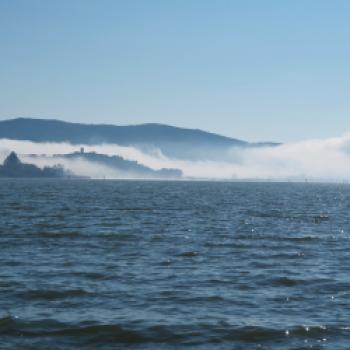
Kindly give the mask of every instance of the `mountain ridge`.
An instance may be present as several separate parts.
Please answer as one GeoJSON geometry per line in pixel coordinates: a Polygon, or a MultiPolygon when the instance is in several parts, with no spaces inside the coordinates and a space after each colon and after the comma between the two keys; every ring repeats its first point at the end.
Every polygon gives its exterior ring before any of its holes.
{"type": "Polygon", "coordinates": [[[72,144],[86,144],[91,145],[105,143],[117,144],[123,146],[132,146],[147,151],[154,149],[160,149],[166,156],[184,159],[209,159],[214,158],[233,147],[249,147],[272,146],[276,144],[272,143],[253,143],[197,129],[191,129],[172,126],[164,124],[152,123],[133,125],[93,124],[74,123],[55,119],[25,118],[19,118],[9,119],[0,121],[0,138],[23,140],[38,142],[68,142],[72,144]]]}

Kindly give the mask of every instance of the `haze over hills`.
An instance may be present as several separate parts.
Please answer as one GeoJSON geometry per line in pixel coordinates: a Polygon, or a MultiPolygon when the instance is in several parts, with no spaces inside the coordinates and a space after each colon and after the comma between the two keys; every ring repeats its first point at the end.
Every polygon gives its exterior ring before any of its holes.
{"type": "Polygon", "coordinates": [[[0,138],[4,139],[27,140],[35,142],[68,142],[72,144],[86,144],[91,145],[104,143],[117,144],[123,146],[133,146],[147,152],[158,148],[165,156],[181,159],[199,160],[218,159],[218,157],[224,157],[226,152],[233,147],[250,147],[271,146],[277,144],[271,143],[252,143],[211,133],[196,129],[188,129],[159,124],[147,124],[124,126],[97,124],[87,124],[71,123],[58,120],[23,118],[19,118],[2,121],[0,121],[0,138]]]}
{"type": "Polygon", "coordinates": [[[298,181],[306,179],[328,181],[350,179],[350,133],[327,139],[311,139],[298,142],[281,144],[267,143],[251,143],[201,131],[154,124],[131,126],[95,125],[74,124],[55,120],[15,119],[0,122],[0,165],[12,150],[17,153],[23,163],[32,163],[42,169],[47,166],[53,167],[59,163],[75,175],[94,178],[134,178],[171,179],[175,178],[190,179],[270,179],[298,181]]]}
{"type": "Polygon", "coordinates": [[[122,157],[116,155],[110,156],[103,154],[99,154],[95,152],[84,152],[83,148],[80,152],[64,154],[57,154],[50,156],[37,155],[33,154],[26,157],[32,161],[41,160],[41,162],[45,163],[45,159],[55,163],[68,163],[70,165],[75,162],[84,162],[95,169],[95,175],[92,177],[99,178],[122,178],[145,179],[178,179],[182,177],[182,172],[178,169],[169,169],[164,168],[157,170],[151,168],[134,161],[127,160],[122,157]]]}

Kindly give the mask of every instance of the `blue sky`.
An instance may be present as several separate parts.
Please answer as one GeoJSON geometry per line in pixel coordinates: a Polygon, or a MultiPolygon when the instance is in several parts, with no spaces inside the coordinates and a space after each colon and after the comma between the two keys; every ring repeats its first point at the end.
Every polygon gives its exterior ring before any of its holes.
{"type": "Polygon", "coordinates": [[[21,116],[54,118],[77,122],[127,124],[155,122],[202,129],[248,140],[294,141],[309,138],[334,136],[350,131],[350,1],[293,0],[226,0],[94,0],[0,0],[0,120],[21,116]]]}

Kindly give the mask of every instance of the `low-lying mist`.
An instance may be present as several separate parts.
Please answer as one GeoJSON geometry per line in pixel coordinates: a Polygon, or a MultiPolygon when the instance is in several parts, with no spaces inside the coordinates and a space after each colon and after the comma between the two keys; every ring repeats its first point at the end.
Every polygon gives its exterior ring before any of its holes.
{"type": "Polygon", "coordinates": [[[2,162],[10,151],[15,151],[23,161],[33,163],[41,167],[47,165],[51,166],[59,163],[76,174],[98,178],[104,177],[109,178],[121,178],[117,170],[103,165],[100,166],[83,159],[75,160],[47,157],[56,154],[64,154],[79,151],[80,147],[84,147],[86,152],[93,152],[110,155],[117,155],[129,160],[134,160],[157,171],[162,168],[177,168],[183,171],[183,177],[203,179],[238,179],[277,180],[308,180],[340,181],[350,179],[350,132],[340,137],[325,139],[317,139],[291,143],[270,147],[240,148],[231,148],[227,154],[226,159],[222,161],[222,154],[218,155],[218,161],[193,161],[174,159],[164,156],[160,150],[149,151],[145,152],[134,147],[125,147],[112,144],[86,145],[74,145],[67,143],[38,143],[27,141],[1,139],[0,144],[0,161],[2,162]],[[34,158],[27,156],[31,154],[46,155],[34,158]]]}

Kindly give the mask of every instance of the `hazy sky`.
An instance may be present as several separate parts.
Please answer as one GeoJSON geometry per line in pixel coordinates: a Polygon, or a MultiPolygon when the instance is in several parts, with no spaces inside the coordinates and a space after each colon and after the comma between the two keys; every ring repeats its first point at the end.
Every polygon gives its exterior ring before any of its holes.
{"type": "Polygon", "coordinates": [[[125,124],[156,122],[203,129],[247,140],[287,141],[338,135],[350,130],[350,1],[323,0],[226,0],[93,0],[0,0],[0,120],[21,116],[55,118],[77,122],[125,124]]]}

